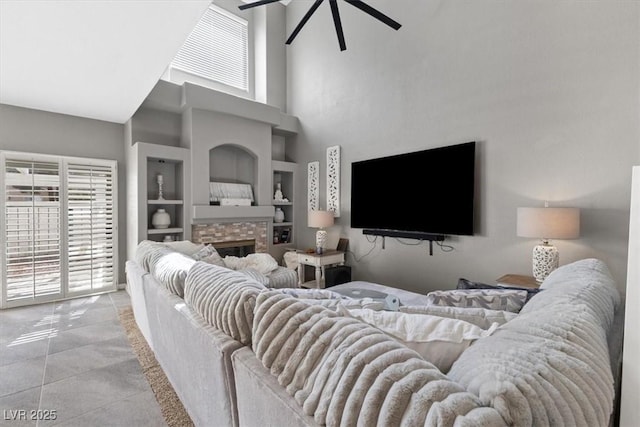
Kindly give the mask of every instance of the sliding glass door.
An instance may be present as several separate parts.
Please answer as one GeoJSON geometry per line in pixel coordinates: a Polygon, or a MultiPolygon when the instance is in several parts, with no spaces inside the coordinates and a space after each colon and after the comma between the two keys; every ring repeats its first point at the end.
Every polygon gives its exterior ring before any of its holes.
{"type": "Polygon", "coordinates": [[[115,161],[71,158],[8,152],[0,152],[0,199],[2,206],[0,213],[0,235],[2,242],[0,253],[2,288],[0,305],[4,308],[43,302],[115,289],[117,285],[117,170],[115,161]]]}
{"type": "Polygon", "coordinates": [[[114,171],[112,167],[106,166],[69,163],[66,169],[67,185],[68,285],[70,293],[89,293],[113,287],[117,274],[114,268],[114,261],[117,256],[114,252],[115,232],[114,171]]]}
{"type": "Polygon", "coordinates": [[[36,300],[59,298],[62,293],[61,282],[61,241],[60,162],[39,161],[14,157],[4,161],[4,203],[4,253],[6,265],[3,281],[7,301],[36,300]]]}

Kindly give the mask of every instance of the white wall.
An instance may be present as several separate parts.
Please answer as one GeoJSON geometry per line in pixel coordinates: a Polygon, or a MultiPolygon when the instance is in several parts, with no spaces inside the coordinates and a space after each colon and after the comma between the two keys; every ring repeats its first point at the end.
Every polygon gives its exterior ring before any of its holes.
{"type": "Polygon", "coordinates": [[[637,362],[640,358],[640,334],[638,328],[640,321],[640,312],[636,309],[640,304],[640,166],[635,166],[633,174],[633,191],[631,211],[628,275],[626,298],[628,308],[625,313],[625,326],[622,380],[621,413],[620,427],[631,427],[637,425],[640,417],[640,407],[638,403],[638,391],[640,387],[640,367],[637,362]]]}
{"type": "Polygon", "coordinates": [[[124,152],[124,125],[72,116],[16,107],[0,104],[0,150],[7,150],[56,155],[116,160],[118,165],[119,246],[120,250],[119,263],[119,283],[125,283],[126,214],[126,192],[124,152]]]}
{"type": "MultiPolygon", "coordinates": [[[[373,0],[370,4],[403,24],[398,33],[347,4],[339,3],[348,50],[340,53],[328,5],[322,5],[288,49],[288,111],[301,119],[302,132],[297,141],[297,157],[303,166],[314,160],[321,160],[321,206],[325,206],[325,147],[339,144],[342,148],[342,216],[330,232],[334,242],[340,236],[349,237],[350,247],[361,260],[348,259],[356,278],[419,290],[454,287],[459,277],[490,282],[505,273],[531,274],[531,251],[536,241],[515,237],[516,207],[541,205],[546,199],[554,206],[574,206],[582,209],[582,238],[571,241],[558,241],[562,264],[586,257],[599,257],[609,265],[622,292],[626,276],[631,167],[640,156],[639,105],[639,77],[640,3],[563,1],[503,2],[483,0],[411,1],[373,0]],[[438,251],[430,258],[426,247],[405,246],[388,238],[385,251],[373,247],[358,230],[349,229],[350,191],[350,165],[353,161],[469,141],[479,141],[479,226],[475,236],[453,238],[448,241],[456,250],[450,254],[438,251]]],[[[287,8],[287,34],[291,32],[309,6],[307,2],[292,2],[287,8]]],[[[303,246],[312,246],[314,231],[303,227],[298,231],[303,246]]],[[[396,203],[401,210],[403,202],[382,195],[381,203],[396,203]]],[[[305,185],[295,197],[306,201],[305,185]]],[[[306,214],[306,204],[297,209],[302,219],[306,214]]]]}

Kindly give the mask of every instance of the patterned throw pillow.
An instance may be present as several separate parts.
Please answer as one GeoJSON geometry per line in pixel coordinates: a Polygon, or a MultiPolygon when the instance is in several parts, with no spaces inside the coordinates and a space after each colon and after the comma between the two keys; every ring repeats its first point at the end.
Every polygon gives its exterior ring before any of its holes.
{"type": "Polygon", "coordinates": [[[483,308],[493,310],[503,310],[518,313],[523,306],[527,298],[527,292],[523,290],[503,289],[473,289],[469,290],[459,290],[437,291],[430,292],[427,296],[428,304],[442,306],[465,307],[472,307],[483,308]]]}
{"type": "MultiPolygon", "coordinates": [[[[457,286],[457,289],[505,289],[504,287],[497,285],[489,285],[484,283],[476,282],[471,281],[464,278],[459,278],[457,286]]],[[[537,288],[522,288],[510,286],[508,289],[512,289],[523,290],[527,292],[527,298],[525,303],[529,301],[532,297],[543,289],[537,288]]]]}
{"type": "Polygon", "coordinates": [[[223,259],[212,245],[206,245],[199,250],[191,256],[193,258],[197,261],[202,261],[207,263],[225,267],[225,264],[223,259]]]}

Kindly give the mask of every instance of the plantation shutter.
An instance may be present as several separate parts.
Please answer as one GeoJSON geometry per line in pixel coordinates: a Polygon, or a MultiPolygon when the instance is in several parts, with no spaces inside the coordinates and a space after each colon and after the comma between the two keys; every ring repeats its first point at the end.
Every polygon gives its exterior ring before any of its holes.
{"type": "Polygon", "coordinates": [[[211,4],[172,62],[171,67],[208,79],[243,90],[248,90],[249,84],[249,74],[248,21],[233,15],[218,7],[211,4]]]}
{"type": "Polygon", "coordinates": [[[116,170],[115,165],[89,165],[70,162],[67,166],[67,205],[68,227],[68,286],[70,292],[85,292],[114,286],[116,278],[114,267],[115,251],[114,244],[116,236],[115,219],[114,186],[116,170]]]}
{"type": "Polygon", "coordinates": [[[4,164],[4,218],[5,242],[3,246],[5,259],[5,269],[4,276],[7,301],[33,298],[60,293],[61,281],[61,245],[60,162],[37,161],[6,158],[4,164]]]}

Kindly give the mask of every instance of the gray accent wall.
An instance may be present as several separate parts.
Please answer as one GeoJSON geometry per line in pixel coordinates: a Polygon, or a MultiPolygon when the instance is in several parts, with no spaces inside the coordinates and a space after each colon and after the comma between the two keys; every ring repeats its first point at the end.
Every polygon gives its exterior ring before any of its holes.
{"type": "MultiPolygon", "coordinates": [[[[322,5],[287,50],[288,112],[300,118],[301,128],[295,150],[302,169],[313,160],[321,161],[321,208],[326,206],[326,147],[342,146],[341,193],[342,215],[329,231],[329,245],[335,245],[339,237],[349,237],[352,253],[347,258],[355,280],[366,280],[422,292],[455,287],[459,277],[490,283],[505,273],[531,274],[531,251],[537,240],[516,237],[516,208],[523,206],[574,206],[582,209],[581,239],[553,242],[559,247],[561,264],[592,256],[606,261],[621,291],[625,289],[628,245],[631,169],[640,157],[639,99],[640,73],[640,2],[537,1],[533,2],[457,1],[429,1],[403,2],[379,0],[370,4],[403,24],[397,32],[347,4],[339,4],[348,49],[340,53],[328,5],[322,5]],[[409,246],[416,241],[387,239],[384,251],[379,240],[373,245],[360,230],[350,228],[350,162],[476,140],[478,141],[476,235],[446,239],[455,251],[446,253],[436,247],[434,256],[429,256],[427,245],[409,246]]],[[[307,2],[291,2],[287,9],[287,35],[291,32],[308,8],[307,2]]],[[[426,185],[444,185],[456,176],[453,169],[450,175],[412,183],[419,199],[426,185]]],[[[314,230],[302,226],[298,229],[299,247],[313,247],[314,230]]],[[[392,203],[401,211],[405,201],[380,193],[380,203],[392,203]]],[[[306,185],[300,185],[296,200],[306,200],[306,185]]],[[[306,202],[297,206],[298,218],[306,217],[306,202]]],[[[438,209],[437,201],[428,207],[438,209]]]]}
{"type": "Polygon", "coordinates": [[[116,160],[118,164],[118,223],[119,229],[119,283],[125,283],[126,241],[126,197],[124,145],[124,125],[60,114],[0,104],[0,150],[5,150],[54,155],[116,160]]]}

